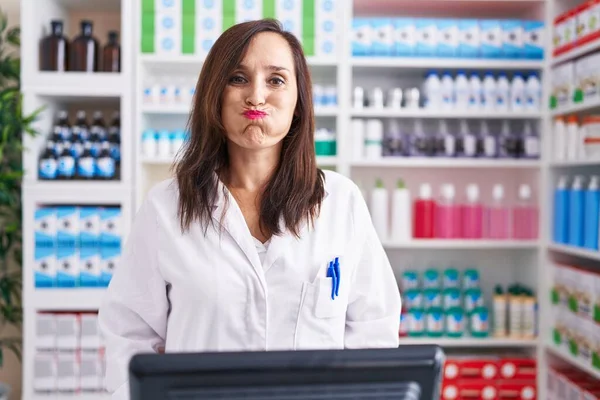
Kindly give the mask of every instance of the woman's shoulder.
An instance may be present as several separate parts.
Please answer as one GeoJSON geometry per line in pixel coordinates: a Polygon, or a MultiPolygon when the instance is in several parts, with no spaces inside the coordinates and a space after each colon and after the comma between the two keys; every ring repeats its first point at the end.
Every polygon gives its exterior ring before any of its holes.
{"type": "Polygon", "coordinates": [[[352,180],[345,176],[341,174],[334,171],[328,170],[323,170],[324,176],[324,187],[328,197],[331,196],[335,197],[348,196],[354,196],[360,194],[360,190],[356,184],[352,180]]]}
{"type": "Polygon", "coordinates": [[[179,193],[178,190],[177,182],[174,178],[170,178],[159,182],[153,185],[147,193],[146,196],[145,201],[151,204],[155,207],[163,208],[170,205],[177,205],[179,193]]]}

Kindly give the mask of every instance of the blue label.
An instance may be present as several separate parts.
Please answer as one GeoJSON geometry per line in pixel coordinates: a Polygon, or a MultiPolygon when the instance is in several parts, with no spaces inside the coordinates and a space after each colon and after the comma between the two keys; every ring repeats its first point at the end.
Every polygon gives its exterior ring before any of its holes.
{"type": "Polygon", "coordinates": [[[120,151],[120,145],[115,143],[116,144],[112,144],[110,148],[110,154],[113,159],[117,161],[120,161],[121,154],[120,151]]]}
{"type": "Polygon", "coordinates": [[[75,171],[75,162],[73,157],[71,156],[64,156],[59,158],[58,165],[58,175],[62,177],[71,177],[74,175],[75,171]]]}
{"type": "Polygon", "coordinates": [[[45,179],[55,179],[57,176],[57,161],[53,159],[45,159],[40,162],[39,169],[39,174],[40,178],[45,179]]]}
{"type": "Polygon", "coordinates": [[[92,157],[87,157],[79,159],[77,172],[79,176],[86,178],[90,178],[94,177],[95,172],[96,168],[96,160],[92,157]]]}
{"type": "Polygon", "coordinates": [[[108,157],[103,157],[97,161],[96,167],[98,176],[104,178],[113,178],[115,173],[115,162],[112,158],[108,157]]]}

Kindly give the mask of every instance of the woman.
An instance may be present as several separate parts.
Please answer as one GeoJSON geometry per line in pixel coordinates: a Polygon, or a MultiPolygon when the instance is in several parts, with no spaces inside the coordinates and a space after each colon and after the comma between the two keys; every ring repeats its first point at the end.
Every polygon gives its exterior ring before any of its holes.
{"type": "Polygon", "coordinates": [[[191,137],[176,168],[176,178],[159,184],[151,190],[137,214],[119,265],[99,314],[100,326],[106,342],[107,387],[118,398],[127,398],[128,359],[136,352],[219,351],[253,351],[283,349],[328,349],[397,346],[401,297],[390,265],[374,229],[360,191],[351,181],[335,173],[317,170],[314,148],[314,120],[310,74],[299,42],[271,19],[237,24],[222,34],[207,57],[198,81],[190,122],[191,137]]]}

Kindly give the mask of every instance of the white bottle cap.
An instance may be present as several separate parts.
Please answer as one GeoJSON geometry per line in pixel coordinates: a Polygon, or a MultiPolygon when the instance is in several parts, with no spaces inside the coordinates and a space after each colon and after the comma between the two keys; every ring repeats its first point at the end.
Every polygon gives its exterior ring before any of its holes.
{"type": "Polygon", "coordinates": [[[460,123],[460,134],[463,136],[470,135],[469,126],[466,120],[461,120],[460,123]]]}
{"type": "Polygon", "coordinates": [[[419,195],[420,199],[424,199],[428,200],[432,198],[432,188],[430,184],[426,183],[425,183],[420,186],[419,195]]]}
{"type": "Polygon", "coordinates": [[[486,120],[482,120],[480,123],[480,135],[482,136],[486,136],[490,135],[489,126],[487,121],[486,120]]]}
{"type": "Polygon", "coordinates": [[[598,190],[600,187],[600,177],[598,176],[592,176],[590,182],[589,187],[588,185],[588,190],[598,190]]]}
{"type": "Polygon", "coordinates": [[[439,121],[439,134],[443,136],[447,136],[449,133],[447,124],[446,120],[443,120],[443,119],[439,121]]]}
{"type": "Polygon", "coordinates": [[[503,199],[504,197],[504,189],[503,185],[499,184],[495,184],[493,188],[493,192],[492,195],[494,200],[498,200],[499,201],[503,199]]]}
{"type": "Polygon", "coordinates": [[[575,190],[582,190],[583,188],[584,177],[580,175],[577,175],[574,180],[572,189],[575,190]]]}
{"type": "Polygon", "coordinates": [[[530,186],[526,184],[522,184],[519,188],[519,198],[522,200],[529,200],[531,197],[531,188],[530,186]]]}
{"type": "Polygon", "coordinates": [[[560,189],[567,189],[568,185],[568,177],[566,176],[561,176],[558,183],[557,188],[560,189]]]}
{"type": "Polygon", "coordinates": [[[479,199],[479,189],[478,185],[474,184],[468,184],[467,187],[466,192],[468,201],[472,203],[477,202],[479,199]]]}
{"type": "Polygon", "coordinates": [[[455,196],[455,189],[453,185],[451,184],[446,184],[442,186],[442,195],[444,199],[449,200],[453,200],[455,196]]]}

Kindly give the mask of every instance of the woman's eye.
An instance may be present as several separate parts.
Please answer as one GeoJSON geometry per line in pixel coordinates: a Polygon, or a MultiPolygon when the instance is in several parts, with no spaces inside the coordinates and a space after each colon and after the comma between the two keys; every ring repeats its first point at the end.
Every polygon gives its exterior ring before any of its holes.
{"type": "Polygon", "coordinates": [[[283,79],[276,77],[275,77],[271,79],[271,84],[278,86],[283,85],[285,83],[283,79]]]}
{"type": "Polygon", "coordinates": [[[245,82],[245,79],[243,77],[239,76],[232,76],[234,77],[230,78],[230,83],[236,84],[240,84],[245,82]]]}

